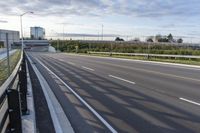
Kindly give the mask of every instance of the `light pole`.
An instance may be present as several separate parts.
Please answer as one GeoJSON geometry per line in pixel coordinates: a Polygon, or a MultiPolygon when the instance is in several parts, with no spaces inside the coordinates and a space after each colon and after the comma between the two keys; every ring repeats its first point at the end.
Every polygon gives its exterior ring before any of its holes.
{"type": "Polygon", "coordinates": [[[63,24],[63,43],[64,41],[64,22],[63,24]]]}
{"type": "Polygon", "coordinates": [[[29,11],[27,12],[26,12],[20,15],[20,19],[21,29],[21,43],[22,41],[21,48],[22,52],[23,50],[23,45],[24,47],[23,40],[23,27],[22,18],[25,14],[29,13],[33,14],[34,13],[29,11]]]}
{"type": "Polygon", "coordinates": [[[103,37],[103,31],[104,25],[102,23],[102,42],[103,40],[104,35],[103,37]]]}

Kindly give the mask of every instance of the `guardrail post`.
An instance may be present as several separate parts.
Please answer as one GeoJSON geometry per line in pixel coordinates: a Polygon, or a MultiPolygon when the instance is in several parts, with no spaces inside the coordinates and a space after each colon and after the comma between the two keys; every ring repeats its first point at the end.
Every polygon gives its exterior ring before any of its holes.
{"type": "Polygon", "coordinates": [[[27,79],[26,66],[25,55],[23,55],[22,63],[21,66],[21,70],[19,72],[19,84],[20,90],[21,106],[22,114],[25,115],[29,114],[27,107],[27,79]]]}
{"type": "Polygon", "coordinates": [[[8,100],[9,116],[10,121],[9,128],[10,132],[13,133],[11,132],[16,133],[22,133],[22,128],[21,117],[20,102],[20,98],[18,90],[10,89],[9,88],[7,92],[8,96],[8,100]]]}
{"type": "Polygon", "coordinates": [[[150,57],[148,53],[147,56],[148,61],[150,57]]]}

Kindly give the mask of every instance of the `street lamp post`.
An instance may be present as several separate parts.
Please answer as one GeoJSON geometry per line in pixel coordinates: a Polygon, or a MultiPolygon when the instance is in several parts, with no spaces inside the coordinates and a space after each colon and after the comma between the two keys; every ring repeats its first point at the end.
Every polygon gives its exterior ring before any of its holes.
{"type": "Polygon", "coordinates": [[[29,13],[33,14],[34,13],[29,11],[27,12],[26,12],[20,15],[20,19],[21,31],[21,44],[22,42],[21,47],[22,52],[23,50],[23,45],[24,47],[23,40],[23,27],[22,18],[25,14],[29,13]]]}
{"type": "Polygon", "coordinates": [[[103,36],[104,38],[103,31],[104,25],[102,23],[102,42],[103,40],[103,36]]]}

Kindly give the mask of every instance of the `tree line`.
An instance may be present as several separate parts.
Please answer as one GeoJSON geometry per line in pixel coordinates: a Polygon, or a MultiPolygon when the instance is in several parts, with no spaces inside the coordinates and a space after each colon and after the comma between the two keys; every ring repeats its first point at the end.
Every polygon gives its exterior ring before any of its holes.
{"type": "MultiPolygon", "coordinates": [[[[183,43],[183,39],[182,38],[176,39],[175,40],[173,36],[170,32],[170,34],[166,36],[163,36],[159,34],[154,37],[155,36],[151,36],[146,39],[146,42],[161,42],[176,43],[183,43]]],[[[115,41],[124,41],[124,39],[119,37],[116,37],[115,41]]],[[[136,38],[131,41],[140,42],[140,39],[138,38],[136,38]]]]}
{"type": "Polygon", "coordinates": [[[110,42],[100,43],[96,42],[96,43],[85,42],[70,40],[71,41],[65,40],[66,41],[58,40],[52,40],[51,43],[51,45],[61,52],[72,52],[87,53],[88,51],[105,52],[113,52],[132,53],[148,53],[148,52],[152,54],[166,54],[185,55],[200,55],[200,49],[194,47],[179,45],[168,44],[164,44],[148,43],[150,44],[144,43],[133,44],[119,43],[110,42]]]}

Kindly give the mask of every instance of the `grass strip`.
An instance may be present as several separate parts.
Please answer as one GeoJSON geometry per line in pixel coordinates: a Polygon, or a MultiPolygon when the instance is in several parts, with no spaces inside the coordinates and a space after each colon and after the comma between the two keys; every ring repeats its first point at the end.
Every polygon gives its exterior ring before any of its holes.
{"type": "MultiPolygon", "coordinates": [[[[5,59],[0,61],[0,86],[4,83],[6,79],[10,76],[8,73],[7,58],[5,59]]],[[[10,56],[10,69],[11,73],[10,74],[11,74],[17,64],[20,59],[21,55],[21,51],[19,50],[18,49],[15,53],[10,56]]]]}

